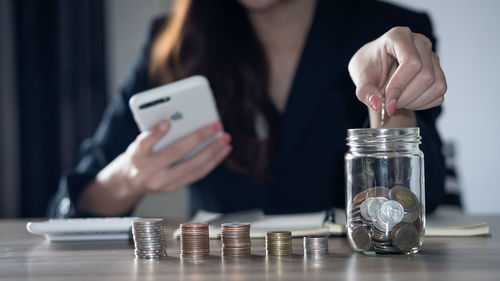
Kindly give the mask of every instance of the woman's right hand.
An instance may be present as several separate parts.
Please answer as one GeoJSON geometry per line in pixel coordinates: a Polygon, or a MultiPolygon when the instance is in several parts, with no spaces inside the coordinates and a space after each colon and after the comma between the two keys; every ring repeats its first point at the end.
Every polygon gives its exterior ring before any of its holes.
{"type": "Polygon", "coordinates": [[[80,210],[107,216],[121,215],[131,210],[142,196],[148,193],[163,192],[171,192],[188,185],[206,176],[228,156],[232,149],[230,144],[231,138],[226,132],[197,154],[182,162],[176,163],[195,148],[223,130],[222,125],[218,123],[209,124],[174,143],[157,153],[152,152],[153,146],[170,131],[171,125],[169,121],[161,121],[151,129],[142,133],[128,146],[127,150],[116,158],[97,174],[96,178],[83,192],[77,205],[80,210]]]}

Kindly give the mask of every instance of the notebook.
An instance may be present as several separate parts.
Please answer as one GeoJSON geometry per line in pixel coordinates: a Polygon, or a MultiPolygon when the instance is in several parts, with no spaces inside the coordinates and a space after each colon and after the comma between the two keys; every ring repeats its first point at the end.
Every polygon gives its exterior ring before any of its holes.
{"type": "MultiPolygon", "coordinates": [[[[332,235],[341,236],[346,234],[345,217],[345,212],[341,209],[334,209],[327,212],[321,212],[275,215],[265,215],[261,210],[252,210],[235,213],[225,214],[214,213],[202,210],[198,211],[190,222],[209,223],[209,237],[212,239],[220,239],[220,226],[222,223],[243,222],[251,223],[251,230],[250,234],[251,238],[264,238],[267,231],[287,230],[292,232],[292,236],[299,237],[310,235],[332,235]]],[[[428,221],[425,233],[425,237],[456,237],[485,236],[490,235],[490,231],[489,226],[485,223],[479,223],[470,225],[444,226],[437,225],[432,219],[428,221]]],[[[181,229],[177,229],[174,233],[174,238],[179,238],[181,229]]]]}

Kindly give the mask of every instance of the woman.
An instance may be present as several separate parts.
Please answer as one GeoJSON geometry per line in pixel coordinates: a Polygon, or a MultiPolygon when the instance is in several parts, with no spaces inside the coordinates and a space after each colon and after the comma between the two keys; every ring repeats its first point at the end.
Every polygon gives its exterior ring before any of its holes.
{"type": "Polygon", "coordinates": [[[437,55],[432,50],[433,36],[428,16],[376,1],[280,0],[222,0],[217,2],[198,0],[183,0],[176,3],[172,19],[155,21],[139,60],[122,91],[109,106],[94,137],[83,144],[83,157],[76,169],[63,178],[51,215],[60,216],[96,215],[103,216],[127,215],[145,194],[155,192],[170,192],[189,185],[190,213],[203,209],[216,212],[229,212],[247,209],[260,208],[269,213],[317,211],[334,206],[342,207],[344,203],[343,155],[346,151],[345,136],[347,129],[365,126],[379,127],[383,93],[386,99],[387,127],[420,127],[423,140],[421,148],[425,154],[427,207],[430,212],[440,203],[443,194],[444,164],[440,151],[441,143],[434,124],[447,86],[437,55]],[[135,93],[195,74],[205,75],[211,83],[222,119],[222,124],[210,124],[156,154],[150,149],[171,128],[168,121],[161,122],[150,131],[139,133],[127,104],[129,98],[135,93]],[[195,157],[179,165],[170,166],[194,147],[223,129],[223,136],[195,157]]]}

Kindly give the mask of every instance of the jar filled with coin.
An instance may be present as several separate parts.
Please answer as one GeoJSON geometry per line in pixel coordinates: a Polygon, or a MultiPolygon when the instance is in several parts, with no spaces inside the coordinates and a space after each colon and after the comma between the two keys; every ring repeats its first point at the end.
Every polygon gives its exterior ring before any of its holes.
{"type": "Polygon", "coordinates": [[[410,254],[418,252],[422,245],[425,228],[425,209],[423,153],[419,149],[420,139],[419,128],[381,128],[379,129],[349,129],[347,135],[347,142],[349,149],[345,156],[346,194],[346,208],[348,239],[351,246],[355,251],[359,251],[369,255],[390,254],[410,254]]]}

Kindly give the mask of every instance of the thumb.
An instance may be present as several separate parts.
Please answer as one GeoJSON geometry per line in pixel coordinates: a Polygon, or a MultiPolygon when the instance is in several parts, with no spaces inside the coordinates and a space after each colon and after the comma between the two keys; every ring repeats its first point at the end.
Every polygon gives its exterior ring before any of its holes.
{"type": "Polygon", "coordinates": [[[167,120],[163,120],[159,122],[153,127],[149,130],[143,132],[138,136],[136,140],[138,145],[139,152],[145,155],[151,153],[153,146],[166,134],[167,134],[171,127],[171,122],[167,120]]]}

